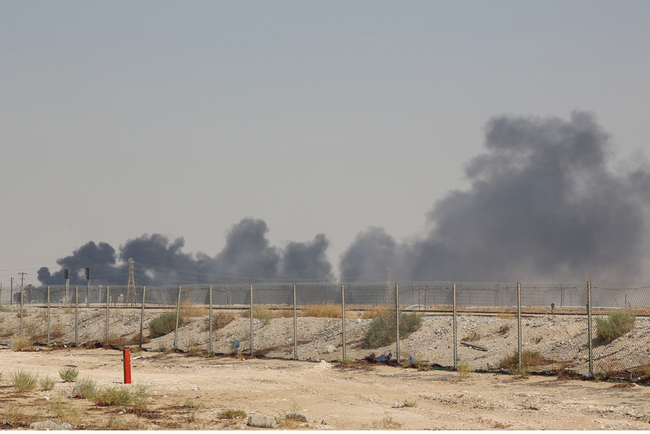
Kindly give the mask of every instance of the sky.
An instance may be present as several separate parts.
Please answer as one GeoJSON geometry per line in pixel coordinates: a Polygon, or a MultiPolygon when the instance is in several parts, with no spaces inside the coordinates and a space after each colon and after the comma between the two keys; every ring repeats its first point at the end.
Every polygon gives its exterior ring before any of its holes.
{"type": "MultiPolygon", "coordinates": [[[[323,261],[323,253],[332,267],[312,267],[315,281],[328,272],[334,278],[355,279],[354,272],[384,281],[383,268],[401,270],[395,278],[484,280],[520,277],[581,280],[584,270],[617,261],[603,242],[597,256],[562,258],[561,264],[534,255],[512,273],[492,273],[493,265],[476,258],[484,272],[468,275],[452,270],[442,274],[414,271],[398,264],[416,251],[435,251],[434,258],[465,257],[472,247],[448,253],[448,243],[455,243],[441,228],[454,219],[452,197],[480,198],[478,183],[503,186],[496,173],[497,159],[510,170],[518,164],[518,155],[499,160],[504,148],[494,142],[500,130],[542,135],[547,143],[568,130],[593,136],[591,151],[604,157],[590,166],[569,166],[568,173],[601,174],[590,181],[596,187],[571,204],[571,212],[554,220],[555,228],[575,215],[576,203],[599,197],[604,203],[619,197],[625,216],[614,215],[593,232],[634,244],[617,270],[602,277],[650,279],[647,259],[647,199],[627,173],[639,169],[645,180],[650,123],[650,3],[645,1],[58,1],[0,2],[0,188],[3,211],[0,229],[0,282],[6,287],[26,272],[25,283],[40,284],[37,270],[47,266],[53,274],[63,267],[58,262],[89,242],[106,243],[116,251],[136,239],[151,241],[155,233],[170,241],[182,238],[175,251],[196,258],[200,251],[214,266],[228,267],[229,242],[244,225],[264,234],[268,261],[282,263],[271,277],[281,279],[292,253],[324,247],[313,255],[323,261]],[[364,238],[388,239],[400,248],[365,268],[352,262],[364,238]],[[598,186],[611,185],[605,201],[598,186]],[[616,228],[634,227],[619,236],[616,228]]],[[[483,243],[499,243],[499,237],[483,237],[478,226],[471,231],[483,243]]],[[[515,201],[515,195],[494,194],[492,204],[515,201]]],[[[538,226],[529,218],[524,235],[538,226]]],[[[419,257],[418,271],[430,263],[419,257]]]]}

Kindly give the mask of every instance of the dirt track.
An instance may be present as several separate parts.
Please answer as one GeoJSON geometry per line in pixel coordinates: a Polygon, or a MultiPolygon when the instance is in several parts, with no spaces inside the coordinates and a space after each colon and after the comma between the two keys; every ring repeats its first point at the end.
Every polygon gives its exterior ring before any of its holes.
{"type": "Polygon", "coordinates": [[[91,401],[64,397],[74,388],[72,384],[58,381],[54,390],[29,392],[18,396],[8,384],[11,371],[21,369],[58,379],[61,367],[74,366],[80,371],[79,378],[91,378],[101,387],[120,385],[123,380],[122,351],[101,349],[68,349],[33,352],[18,352],[0,349],[0,370],[4,372],[0,398],[4,420],[14,416],[7,413],[21,407],[24,414],[36,414],[60,423],[67,422],[77,429],[108,428],[170,429],[227,429],[246,428],[245,419],[219,420],[216,414],[227,409],[244,410],[248,415],[257,414],[274,416],[281,422],[277,428],[356,430],[362,429],[650,429],[650,389],[644,386],[618,387],[616,383],[573,380],[559,380],[555,377],[532,376],[527,379],[517,379],[510,375],[474,374],[458,383],[458,373],[445,371],[420,371],[374,364],[367,369],[340,369],[325,361],[315,362],[225,357],[189,357],[179,354],[143,353],[133,359],[133,384],[129,388],[145,385],[151,394],[149,411],[141,415],[126,413],[115,407],[98,407],[91,401]],[[66,406],[83,409],[80,418],[56,417],[51,403],[61,398],[66,406]],[[282,415],[294,412],[304,415],[308,422],[282,422],[282,415]],[[397,409],[397,400],[408,405],[397,409]]]}

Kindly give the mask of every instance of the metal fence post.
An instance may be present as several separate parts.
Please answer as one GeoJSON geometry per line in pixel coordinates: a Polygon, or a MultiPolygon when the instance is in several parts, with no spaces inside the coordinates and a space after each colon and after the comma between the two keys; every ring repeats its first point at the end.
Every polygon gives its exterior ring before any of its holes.
{"type": "Polygon", "coordinates": [[[145,302],[146,286],[143,286],[142,303],[141,312],[140,333],[139,348],[142,348],[143,340],[143,326],[144,318],[145,306],[145,302]]]}
{"type": "Polygon", "coordinates": [[[342,309],[342,361],[346,361],[346,339],[345,316],[345,286],[343,283],[341,286],[341,291],[342,303],[341,301],[342,309]]]}
{"type": "Polygon", "coordinates": [[[254,316],[253,293],[253,286],[251,283],[250,288],[250,355],[253,356],[254,354],[254,322],[253,324],[254,316]]]}
{"type": "Polygon", "coordinates": [[[518,367],[520,374],[522,371],[522,334],[521,311],[521,287],[520,283],[517,283],[517,294],[518,316],[518,367]]]}
{"type": "Polygon", "coordinates": [[[106,327],[105,334],[106,332],[105,341],[105,346],[108,347],[109,343],[109,328],[110,316],[109,312],[110,302],[110,288],[111,287],[107,286],[106,295],[106,327]]]}
{"type": "Polygon", "coordinates": [[[396,360],[398,364],[400,360],[400,320],[399,297],[399,286],[397,282],[395,284],[395,296],[396,318],[396,360]]]}
{"type": "Polygon", "coordinates": [[[209,288],[209,346],[208,350],[210,355],[214,354],[213,353],[213,298],[212,285],[210,285],[209,288]]]}
{"type": "Polygon", "coordinates": [[[594,374],[594,349],[593,342],[591,334],[591,282],[587,280],[587,339],[589,339],[589,373],[593,378],[594,374]]]}
{"type": "Polygon", "coordinates": [[[50,312],[51,296],[50,287],[48,284],[47,289],[47,345],[49,348],[51,341],[51,317],[50,312]]]}
{"type": "Polygon", "coordinates": [[[452,288],[452,303],[453,307],[452,312],[452,323],[453,355],[453,367],[455,371],[457,368],[457,357],[458,359],[457,350],[457,306],[456,287],[456,283],[453,283],[452,288]]]}
{"type": "Polygon", "coordinates": [[[75,347],[79,346],[78,345],[78,286],[75,286],[75,347]]]}
{"type": "Polygon", "coordinates": [[[297,285],[293,284],[293,323],[294,331],[293,329],[294,335],[294,360],[298,360],[298,346],[297,339],[298,341],[297,330],[297,305],[296,290],[296,286],[297,285]]]}
{"type": "Polygon", "coordinates": [[[177,351],[178,331],[180,314],[181,294],[182,289],[182,285],[179,285],[177,302],[176,317],[176,323],[174,335],[174,349],[175,353],[177,351]]]}

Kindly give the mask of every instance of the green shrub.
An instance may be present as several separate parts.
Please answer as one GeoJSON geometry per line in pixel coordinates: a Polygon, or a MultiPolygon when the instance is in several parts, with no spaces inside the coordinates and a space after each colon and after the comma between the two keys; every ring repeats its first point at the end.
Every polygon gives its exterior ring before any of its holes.
{"type": "Polygon", "coordinates": [[[86,399],[92,399],[96,391],[96,386],[94,381],[90,378],[86,378],[78,381],[72,391],[72,392],[77,398],[86,399]]]}
{"type": "Polygon", "coordinates": [[[65,382],[74,382],[78,376],[79,372],[76,368],[72,367],[67,367],[69,368],[62,368],[59,372],[60,378],[65,382]]]}
{"type": "Polygon", "coordinates": [[[457,381],[460,382],[465,379],[469,377],[475,370],[469,362],[463,359],[457,359],[456,369],[458,373],[457,381]]]}
{"type": "MultiPolygon", "coordinates": [[[[364,348],[374,348],[386,346],[396,342],[396,315],[395,310],[383,312],[373,319],[364,337],[364,348]]],[[[407,314],[400,311],[400,339],[404,339],[420,328],[422,322],[422,318],[415,314],[407,314]]]]}
{"type": "Polygon", "coordinates": [[[108,387],[106,388],[98,389],[93,395],[91,399],[96,402],[96,405],[103,406],[116,406],[127,407],[132,401],[132,395],[126,387],[108,387]]]}
{"type": "Polygon", "coordinates": [[[26,371],[20,370],[11,373],[11,382],[17,393],[20,393],[33,390],[37,388],[38,381],[37,377],[26,371]]]}
{"type": "MultiPolygon", "coordinates": [[[[177,315],[173,312],[166,312],[150,321],[149,327],[150,329],[150,337],[153,338],[163,336],[175,330],[176,326],[176,319],[177,315]]],[[[179,328],[183,324],[183,320],[181,316],[178,319],[179,328]]]]}
{"type": "Polygon", "coordinates": [[[56,384],[56,380],[47,376],[45,378],[41,378],[39,381],[40,388],[44,390],[53,390],[56,384]]]}
{"type": "Polygon", "coordinates": [[[610,313],[607,317],[597,317],[596,322],[597,334],[598,338],[605,342],[610,342],[632,330],[635,325],[636,316],[628,311],[621,310],[610,313]]]}
{"type": "Polygon", "coordinates": [[[124,408],[130,412],[141,413],[146,410],[148,403],[149,395],[145,386],[139,386],[135,393],[131,393],[127,387],[114,387],[100,388],[87,398],[90,399],[97,405],[102,406],[116,406],[124,408]]]}

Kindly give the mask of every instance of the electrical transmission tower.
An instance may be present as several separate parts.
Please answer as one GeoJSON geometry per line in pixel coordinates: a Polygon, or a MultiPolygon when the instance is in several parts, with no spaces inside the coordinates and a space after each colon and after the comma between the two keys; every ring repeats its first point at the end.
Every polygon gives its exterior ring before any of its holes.
{"type": "Polygon", "coordinates": [[[129,258],[128,263],[128,268],[127,291],[127,296],[125,300],[125,306],[129,305],[132,307],[136,305],[136,294],[135,271],[134,262],[132,258],[129,258]]]}

